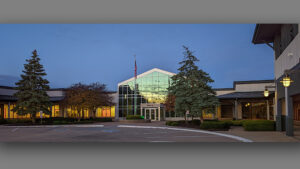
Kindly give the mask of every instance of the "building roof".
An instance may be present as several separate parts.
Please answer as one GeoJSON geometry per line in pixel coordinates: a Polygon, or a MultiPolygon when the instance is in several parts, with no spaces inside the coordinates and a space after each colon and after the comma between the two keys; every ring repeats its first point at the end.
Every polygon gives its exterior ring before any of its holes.
{"type": "MultiPolygon", "coordinates": [[[[170,72],[160,69],[156,68],[154,68],[141,74],[137,75],[137,78],[139,78],[149,74],[153,72],[158,72],[166,74],[172,76],[177,74],[170,72]]],[[[119,85],[118,86],[125,84],[133,80],[134,80],[135,77],[133,77],[129,79],[121,82],[117,84],[119,85]]]]}
{"type": "Polygon", "coordinates": [[[233,86],[235,86],[237,84],[251,84],[266,83],[274,83],[274,80],[250,80],[248,81],[234,81],[233,86]]]}
{"type": "Polygon", "coordinates": [[[257,24],[255,28],[254,34],[252,39],[252,43],[257,44],[267,43],[271,43],[275,40],[274,39],[275,34],[280,33],[281,24],[257,24]]]}
{"type": "MultiPolygon", "coordinates": [[[[265,98],[264,96],[264,92],[262,91],[256,91],[254,92],[235,92],[227,94],[216,96],[220,99],[246,99],[261,98],[265,98]]],[[[270,93],[270,95],[274,93],[275,92],[269,91],[270,93]]]]}
{"type": "Polygon", "coordinates": [[[252,84],[267,83],[273,83],[276,81],[272,80],[250,80],[248,81],[234,81],[233,84],[233,88],[214,88],[213,90],[217,91],[221,91],[234,90],[236,89],[236,85],[241,84],[252,84]]]}
{"type": "MultiPolygon", "coordinates": [[[[0,100],[5,101],[17,101],[17,98],[11,95],[0,95],[0,100]]],[[[64,96],[56,97],[57,96],[53,97],[50,97],[50,101],[54,102],[63,100],[64,98],[64,96]]]]}

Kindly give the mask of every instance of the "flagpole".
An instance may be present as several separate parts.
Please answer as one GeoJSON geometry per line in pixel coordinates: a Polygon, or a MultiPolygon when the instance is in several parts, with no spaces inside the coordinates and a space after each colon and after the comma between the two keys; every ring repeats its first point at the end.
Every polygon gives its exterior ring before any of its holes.
{"type": "Polygon", "coordinates": [[[136,107],[137,109],[136,105],[137,107],[136,103],[137,105],[136,101],[137,103],[136,96],[136,86],[137,72],[136,57],[136,55],[134,55],[135,61],[135,71],[134,86],[134,114],[135,116],[137,112],[136,112],[137,110],[136,107]]]}

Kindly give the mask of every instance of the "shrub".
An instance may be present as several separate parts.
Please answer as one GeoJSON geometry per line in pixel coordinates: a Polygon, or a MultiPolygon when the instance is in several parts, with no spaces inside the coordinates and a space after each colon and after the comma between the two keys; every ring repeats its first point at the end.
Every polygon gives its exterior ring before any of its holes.
{"type": "Polygon", "coordinates": [[[203,121],[216,122],[220,121],[217,119],[204,119],[203,121]]]}
{"type": "Polygon", "coordinates": [[[52,124],[57,125],[65,124],[69,124],[69,122],[62,120],[54,120],[52,123],[52,124]]]}
{"type": "Polygon", "coordinates": [[[200,126],[201,122],[202,121],[198,119],[194,119],[190,121],[189,122],[189,123],[196,126],[200,126]]]}
{"type": "Polygon", "coordinates": [[[30,119],[6,119],[6,124],[27,124],[32,123],[32,120],[30,119]]]}
{"type": "Polygon", "coordinates": [[[5,119],[0,118],[0,124],[6,124],[7,123],[5,119]]]}
{"type": "Polygon", "coordinates": [[[243,126],[243,123],[247,120],[233,120],[232,123],[233,126],[243,126]]]}
{"type": "Polygon", "coordinates": [[[230,126],[229,127],[233,125],[233,121],[231,120],[225,120],[220,122],[226,123],[225,124],[226,126],[230,126]]]}
{"type": "Polygon", "coordinates": [[[92,121],[101,122],[112,122],[113,121],[112,118],[96,118],[91,120],[94,120],[92,121]]]}
{"type": "Polygon", "coordinates": [[[179,121],[168,121],[167,120],[166,125],[171,126],[179,126],[180,125],[179,121]]]}
{"type": "Polygon", "coordinates": [[[243,126],[246,131],[274,131],[275,129],[275,122],[270,120],[248,120],[244,122],[243,121],[243,126]]]}
{"type": "Polygon", "coordinates": [[[143,119],[143,117],[139,115],[127,115],[126,118],[126,120],[134,120],[143,119]]]}
{"type": "Polygon", "coordinates": [[[226,121],[204,121],[200,126],[201,129],[212,130],[228,130],[230,127],[231,125],[232,124],[226,121]]]}
{"type": "Polygon", "coordinates": [[[42,120],[42,123],[45,124],[54,124],[54,120],[55,121],[56,121],[55,123],[59,123],[58,121],[70,122],[71,123],[78,121],[78,119],[76,118],[71,118],[65,117],[67,118],[61,117],[53,117],[49,118],[41,118],[43,119],[40,118],[36,119],[36,123],[38,123],[38,125],[41,121],[42,120]]]}

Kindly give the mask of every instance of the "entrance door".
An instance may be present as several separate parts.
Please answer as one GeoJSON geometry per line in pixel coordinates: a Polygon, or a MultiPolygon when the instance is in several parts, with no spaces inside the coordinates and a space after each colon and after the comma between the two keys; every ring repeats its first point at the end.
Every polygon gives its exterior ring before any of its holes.
{"type": "Polygon", "coordinates": [[[150,119],[152,121],[158,120],[157,113],[156,109],[154,108],[145,108],[145,114],[144,118],[146,119],[150,119]]]}
{"type": "Polygon", "coordinates": [[[294,120],[299,121],[300,121],[300,95],[299,95],[297,96],[296,96],[293,98],[294,102],[293,104],[294,108],[293,106],[294,110],[294,120]]]}

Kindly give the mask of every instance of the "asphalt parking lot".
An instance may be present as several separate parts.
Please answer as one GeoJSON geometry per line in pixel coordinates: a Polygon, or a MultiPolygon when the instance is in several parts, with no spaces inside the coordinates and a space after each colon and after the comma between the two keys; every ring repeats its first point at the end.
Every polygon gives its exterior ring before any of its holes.
{"type": "Polygon", "coordinates": [[[0,126],[0,142],[250,142],[252,141],[242,138],[237,138],[234,136],[213,132],[202,131],[198,130],[169,127],[165,126],[160,123],[140,124],[124,124],[117,122],[112,122],[110,123],[102,123],[83,125],[60,125],[38,126],[0,126]]]}

